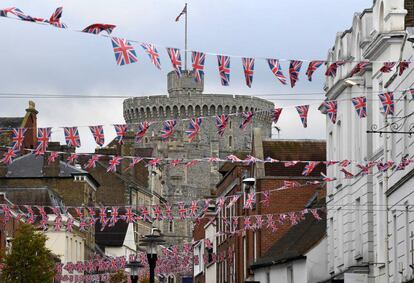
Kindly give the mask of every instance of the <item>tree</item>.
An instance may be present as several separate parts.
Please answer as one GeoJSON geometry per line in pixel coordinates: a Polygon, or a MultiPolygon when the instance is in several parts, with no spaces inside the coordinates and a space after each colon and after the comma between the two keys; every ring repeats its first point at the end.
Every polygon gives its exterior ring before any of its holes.
{"type": "Polygon", "coordinates": [[[126,283],[128,282],[128,278],[126,272],[125,274],[124,270],[120,270],[110,276],[110,283],[126,283]]]}
{"type": "Polygon", "coordinates": [[[11,252],[2,258],[2,262],[4,265],[1,276],[1,282],[14,283],[27,283],[25,282],[35,283],[52,282],[55,272],[55,267],[54,256],[50,250],[45,247],[45,245],[47,238],[44,234],[37,232],[32,225],[22,224],[16,232],[14,239],[12,241],[12,245],[11,252]]]}

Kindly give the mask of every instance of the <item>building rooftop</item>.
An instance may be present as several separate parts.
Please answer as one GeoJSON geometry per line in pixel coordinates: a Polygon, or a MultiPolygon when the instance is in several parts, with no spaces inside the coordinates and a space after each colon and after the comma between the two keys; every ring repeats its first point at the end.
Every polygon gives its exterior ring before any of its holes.
{"type": "Polygon", "coordinates": [[[129,223],[125,221],[117,221],[115,225],[111,227],[107,225],[102,231],[102,226],[100,222],[101,221],[97,221],[95,225],[95,241],[98,246],[102,248],[106,246],[110,246],[115,247],[122,246],[124,242],[128,228],[129,223]]]}
{"type": "Polygon", "coordinates": [[[16,128],[21,127],[24,117],[0,117],[0,128],[16,128]]]}

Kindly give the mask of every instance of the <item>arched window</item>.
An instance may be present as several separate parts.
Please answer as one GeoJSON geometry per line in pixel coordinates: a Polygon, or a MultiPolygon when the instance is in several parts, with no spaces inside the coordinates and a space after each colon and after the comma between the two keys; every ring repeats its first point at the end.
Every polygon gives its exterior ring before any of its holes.
{"type": "Polygon", "coordinates": [[[202,109],[203,115],[204,117],[208,116],[208,106],[206,105],[204,105],[202,109]]]}
{"type": "Polygon", "coordinates": [[[157,108],[154,106],[152,109],[152,117],[158,117],[157,112],[157,108]]]}
{"type": "Polygon", "coordinates": [[[151,111],[150,107],[147,107],[146,110],[146,117],[149,118],[151,117],[151,111]]]}
{"type": "Polygon", "coordinates": [[[219,105],[217,109],[217,115],[219,115],[223,114],[223,109],[222,105],[219,105]]]}
{"type": "Polygon", "coordinates": [[[201,115],[201,109],[199,105],[196,105],[195,110],[195,116],[197,116],[197,117],[201,115]]]}
{"type": "Polygon", "coordinates": [[[164,117],[164,109],[161,105],[159,108],[159,117],[164,117]]]}
{"type": "Polygon", "coordinates": [[[145,111],[144,108],[141,108],[140,111],[140,118],[142,119],[146,117],[145,115],[145,111]]]}
{"type": "Polygon", "coordinates": [[[174,105],[173,108],[173,118],[177,118],[178,116],[178,109],[177,105],[174,105]]]}
{"type": "Polygon", "coordinates": [[[232,106],[231,114],[232,113],[236,113],[237,111],[237,107],[236,106],[232,106]]]}
{"type": "Polygon", "coordinates": [[[227,104],[224,109],[224,113],[227,114],[229,114],[230,108],[227,104]]]}
{"type": "Polygon", "coordinates": [[[170,106],[166,106],[166,116],[167,118],[171,117],[171,110],[170,106]]]}
{"type": "Polygon", "coordinates": [[[184,105],[183,104],[180,108],[180,117],[185,117],[186,115],[186,110],[184,105]]]}
{"type": "Polygon", "coordinates": [[[241,113],[243,112],[243,108],[244,107],[240,106],[238,112],[241,113]]]}
{"type": "Polygon", "coordinates": [[[216,110],[214,105],[211,105],[210,110],[210,115],[214,116],[215,114],[216,116],[216,110]]]}
{"type": "Polygon", "coordinates": [[[189,104],[188,108],[187,112],[188,110],[188,115],[189,117],[193,117],[194,115],[193,107],[194,106],[190,105],[189,104]]]}

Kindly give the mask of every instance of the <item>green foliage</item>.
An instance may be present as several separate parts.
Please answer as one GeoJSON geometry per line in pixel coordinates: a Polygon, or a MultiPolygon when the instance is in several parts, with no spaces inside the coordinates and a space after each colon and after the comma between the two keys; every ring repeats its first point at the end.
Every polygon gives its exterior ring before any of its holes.
{"type": "Polygon", "coordinates": [[[120,270],[115,273],[110,275],[110,279],[109,282],[112,283],[126,283],[128,282],[128,278],[126,272],[125,274],[124,270],[120,270]]]}
{"type": "Polygon", "coordinates": [[[55,263],[51,251],[45,247],[45,244],[47,239],[44,234],[36,232],[32,225],[24,224],[16,231],[16,234],[12,242],[12,247],[11,252],[2,258],[2,263],[4,267],[0,278],[3,283],[37,283],[52,282],[54,275],[54,267],[55,263]]]}

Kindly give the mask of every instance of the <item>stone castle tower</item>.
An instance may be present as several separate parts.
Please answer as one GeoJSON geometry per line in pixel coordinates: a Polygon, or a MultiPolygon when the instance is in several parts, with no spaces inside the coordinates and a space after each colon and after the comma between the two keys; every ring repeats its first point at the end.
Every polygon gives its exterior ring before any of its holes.
{"type": "MultiPolygon", "coordinates": [[[[249,96],[214,94],[203,94],[204,83],[195,81],[192,72],[185,72],[179,79],[174,72],[169,72],[168,77],[168,95],[129,98],[125,100],[123,106],[125,120],[131,128],[135,128],[136,123],[147,121],[155,122],[141,144],[137,144],[138,147],[154,147],[158,156],[165,158],[180,159],[193,159],[214,156],[222,158],[232,153],[250,150],[253,128],[258,127],[262,129],[263,138],[271,138],[271,119],[270,112],[263,112],[274,108],[274,104],[266,100],[249,96]],[[241,115],[230,116],[229,124],[223,137],[218,136],[213,117],[218,114],[240,113],[244,111],[260,111],[255,116],[252,123],[244,130],[239,129],[242,119],[241,115]],[[188,127],[189,118],[200,117],[209,117],[203,119],[200,133],[193,142],[189,143],[185,131],[188,127]],[[176,133],[168,142],[163,142],[159,137],[163,120],[177,119],[176,133]]],[[[168,165],[162,166],[163,190],[164,197],[170,202],[175,203],[182,201],[186,202],[197,199],[202,199],[210,195],[212,190],[219,181],[218,165],[205,162],[201,162],[187,169],[182,165],[174,167],[168,165]]],[[[191,241],[192,235],[192,223],[177,220],[174,224],[166,223],[163,231],[169,243],[174,244],[180,244],[191,241]]]]}

